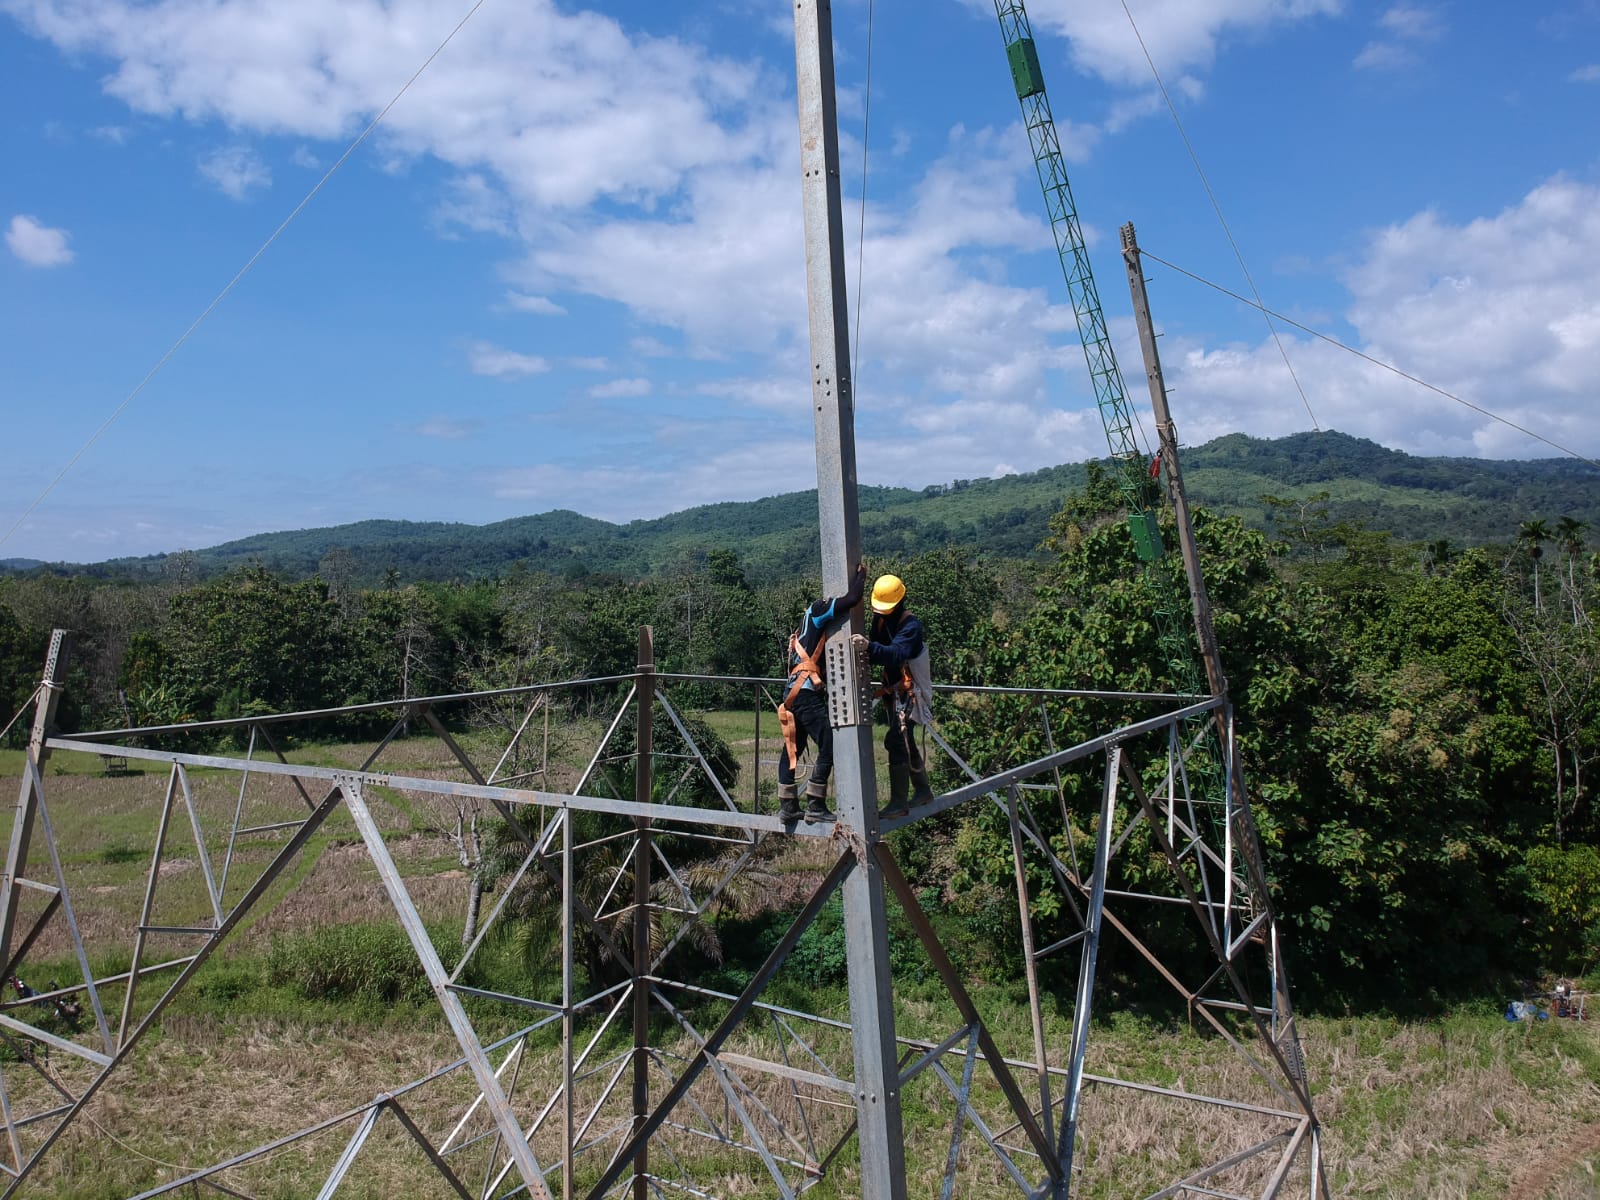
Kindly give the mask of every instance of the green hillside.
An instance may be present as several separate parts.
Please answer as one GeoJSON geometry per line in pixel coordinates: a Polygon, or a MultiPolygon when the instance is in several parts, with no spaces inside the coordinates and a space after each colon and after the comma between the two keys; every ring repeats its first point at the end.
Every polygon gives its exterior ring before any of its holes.
{"type": "MultiPolygon", "coordinates": [[[[752,580],[769,581],[814,571],[818,555],[815,492],[804,491],[757,500],[700,506],[654,519],[616,524],[561,510],[483,525],[375,520],[321,529],[266,533],[194,552],[194,568],[205,577],[250,562],[299,578],[327,569],[324,560],[335,550],[354,583],[370,585],[393,571],[402,580],[476,579],[520,569],[578,576],[598,573],[648,577],[696,562],[712,547],[737,547],[752,580]]],[[[1574,459],[1513,461],[1413,456],[1332,431],[1267,440],[1232,434],[1184,451],[1185,476],[1194,502],[1270,530],[1273,516],[1264,496],[1304,500],[1324,493],[1327,520],[1357,522],[1415,543],[1447,538],[1461,546],[1509,540],[1524,519],[1570,516],[1600,528],[1600,470],[1574,459]]],[[[859,494],[863,540],[871,554],[907,556],[947,545],[977,546],[997,557],[1025,558],[1034,554],[1048,519],[1084,478],[1084,463],[993,479],[961,480],[920,490],[863,486],[859,494]]],[[[165,570],[167,555],[49,569],[101,577],[156,577],[165,570]]],[[[42,569],[18,563],[12,571],[42,569]]]]}

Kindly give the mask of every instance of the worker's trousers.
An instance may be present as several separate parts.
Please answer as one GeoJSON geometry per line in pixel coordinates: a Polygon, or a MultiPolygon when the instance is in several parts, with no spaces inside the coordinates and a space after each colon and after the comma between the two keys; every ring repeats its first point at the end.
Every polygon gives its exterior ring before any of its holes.
{"type": "MultiPolygon", "coordinates": [[[[823,693],[814,689],[802,689],[795,696],[789,707],[795,718],[796,726],[796,753],[804,754],[809,740],[815,743],[816,749],[812,768],[809,778],[812,782],[826,784],[833,768],[833,730],[829,721],[826,699],[823,693]]],[[[779,753],[778,778],[780,784],[791,785],[796,782],[795,764],[790,761],[787,746],[779,753]]]]}

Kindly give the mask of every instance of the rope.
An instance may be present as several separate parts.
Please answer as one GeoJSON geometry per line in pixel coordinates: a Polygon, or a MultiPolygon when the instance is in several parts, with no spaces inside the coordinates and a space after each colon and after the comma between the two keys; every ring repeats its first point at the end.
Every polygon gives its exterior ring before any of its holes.
{"type": "Polygon", "coordinates": [[[862,159],[860,217],[858,240],[857,289],[855,322],[855,343],[851,353],[852,391],[859,394],[858,380],[856,376],[860,362],[859,355],[861,300],[864,289],[863,278],[865,214],[867,198],[868,160],[874,17],[875,1],[869,0],[868,13],[862,159]]]}
{"type": "Polygon", "coordinates": [[[1234,236],[1179,116],[1175,106],[1146,46],[1126,0],[1121,0],[1122,7],[1153,75],[1166,105],[1248,284],[1256,300],[1256,307],[1264,314],[1268,328],[1315,430],[1321,433],[1321,428],[1271,318],[1272,314],[1267,310],[1234,236]]]}
{"type": "Polygon", "coordinates": [[[173,357],[199,327],[241,281],[323,187],[363,143],[394,106],[486,1],[476,0],[473,6],[329,169],[250,258],[62,468],[53,479],[0,538],[0,545],[4,545],[23,523],[173,357]]]}
{"type": "Polygon", "coordinates": [[[1565,455],[1599,468],[1600,462],[1437,386],[1282,314],[1267,309],[1262,305],[1221,285],[1169,262],[1141,246],[1141,255],[1199,283],[1212,288],[1247,306],[1258,309],[1267,315],[1452,401],[1549,446],[1565,455]]]}

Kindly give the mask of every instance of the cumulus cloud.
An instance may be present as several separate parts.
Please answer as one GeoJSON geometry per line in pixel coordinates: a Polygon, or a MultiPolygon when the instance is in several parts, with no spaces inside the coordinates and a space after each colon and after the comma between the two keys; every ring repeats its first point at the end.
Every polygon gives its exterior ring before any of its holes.
{"type": "Polygon", "coordinates": [[[502,380],[513,380],[547,372],[551,367],[544,357],[524,354],[506,349],[485,341],[476,341],[469,346],[467,356],[469,370],[474,374],[502,380]]]}
{"type": "MultiPolygon", "coordinates": [[[[629,33],[614,18],[594,12],[565,13],[553,0],[483,7],[384,121],[385,146],[397,154],[431,153],[464,171],[487,170],[516,196],[546,207],[576,209],[603,195],[633,201],[670,195],[687,171],[746,158],[754,148],[742,114],[771,108],[783,89],[763,89],[756,68],[678,40],[629,33]]],[[[448,34],[457,17],[428,0],[398,0],[382,5],[329,4],[319,0],[194,5],[187,0],[11,0],[7,5],[31,31],[70,52],[103,54],[116,62],[105,88],[137,111],[196,122],[219,120],[238,131],[346,140],[390,100],[424,56],[448,34]]]]}
{"type": "Polygon", "coordinates": [[[1392,8],[1384,12],[1379,19],[1380,26],[1394,36],[1410,40],[1435,40],[1443,34],[1444,25],[1438,12],[1423,7],[1402,5],[1392,8]]]}
{"type": "Polygon", "coordinates": [[[514,235],[514,211],[510,200],[501,189],[479,172],[471,172],[452,181],[448,186],[448,195],[438,206],[435,216],[439,223],[446,226],[458,226],[472,232],[509,237],[514,235]]]}
{"type": "Polygon", "coordinates": [[[504,302],[511,308],[517,311],[538,315],[553,316],[562,316],[567,314],[567,309],[545,296],[527,294],[515,291],[508,291],[504,302]]]}
{"type": "Polygon", "coordinates": [[[482,422],[475,419],[462,419],[439,415],[410,427],[410,431],[424,437],[447,440],[459,440],[463,439],[481,427],[482,422]]]}
{"type": "Polygon", "coordinates": [[[199,173],[222,193],[236,200],[243,200],[253,192],[269,186],[271,182],[271,173],[266,164],[254,150],[243,146],[230,146],[211,151],[198,162],[199,173]]]}
{"type": "MultiPolygon", "coordinates": [[[[1341,0],[1136,0],[1129,4],[1146,48],[1163,74],[1175,79],[1184,72],[1203,71],[1213,65],[1220,46],[1231,37],[1257,37],[1273,27],[1338,14],[1341,0]]],[[[1048,31],[1068,38],[1073,62],[1079,70],[1116,84],[1145,86],[1150,80],[1149,63],[1120,4],[1086,4],[1072,0],[1035,0],[1028,8],[1035,31],[1048,31]]],[[[993,19],[993,5],[985,0],[965,0],[969,6],[993,19]]]]}
{"type": "Polygon", "coordinates": [[[74,253],[69,244],[70,236],[66,230],[47,226],[31,215],[19,214],[12,217],[5,236],[7,246],[15,257],[27,265],[46,268],[64,265],[73,261],[74,253]]]}
{"type": "MultiPolygon", "coordinates": [[[[1600,282],[1590,265],[1600,260],[1600,188],[1557,176],[1530,191],[1521,201],[1492,216],[1455,224],[1429,210],[1373,233],[1363,256],[1344,276],[1352,298],[1346,315],[1364,353],[1591,458],[1600,451],[1600,430],[1592,419],[1594,380],[1600,377],[1600,282]]],[[[1285,342],[1320,424],[1417,453],[1519,457],[1552,455],[1552,448],[1449,399],[1329,345],[1289,334],[1285,342]]],[[[1163,352],[1167,375],[1191,407],[1184,440],[1195,442],[1236,428],[1272,437],[1310,424],[1274,344],[1211,346],[1176,338],[1163,352]]]]}
{"type": "Polygon", "coordinates": [[[1386,10],[1378,19],[1379,37],[1367,43],[1352,62],[1357,69],[1377,71],[1394,71],[1414,66],[1422,60],[1417,48],[1422,44],[1436,41],[1443,35],[1445,27],[1442,19],[1436,11],[1421,6],[1401,5],[1386,10]]]}
{"type": "Polygon", "coordinates": [[[652,382],[644,378],[624,378],[613,380],[591,387],[588,392],[589,396],[596,399],[635,398],[649,395],[652,390],[652,382]]]}
{"type": "Polygon", "coordinates": [[[1352,65],[1358,69],[1373,71],[1397,71],[1416,65],[1421,59],[1410,47],[1391,41],[1372,41],[1365,45],[1352,61],[1352,65]]]}

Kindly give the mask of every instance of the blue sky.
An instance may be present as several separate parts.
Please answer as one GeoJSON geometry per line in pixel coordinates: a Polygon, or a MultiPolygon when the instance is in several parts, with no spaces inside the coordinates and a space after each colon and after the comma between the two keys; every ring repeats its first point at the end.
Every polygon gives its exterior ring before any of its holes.
{"type": "MultiPolygon", "coordinates": [[[[791,10],[771,0],[668,3],[489,0],[211,316],[0,547],[0,556],[76,561],[206,546],[239,536],[377,517],[485,522],[562,507],[617,521],[813,485],[791,10]]],[[[1600,451],[1600,2],[1363,4],[1338,0],[1128,0],[1266,304],[1591,458],[1600,451]]],[[[472,6],[427,0],[0,0],[0,389],[8,443],[0,485],[3,535],[472,6]]],[[[862,481],[917,486],[1082,460],[1105,449],[989,0],[875,3],[868,92],[868,0],[835,0],[852,308],[860,298],[857,431],[862,481]],[[856,277],[865,131],[866,231],[856,277]]],[[[1239,292],[1249,290],[1118,0],[1039,0],[1029,7],[1107,314],[1133,399],[1145,396],[1115,231],[1131,219],[1149,251],[1239,292]]],[[[1274,437],[1320,424],[1415,453],[1544,458],[1552,449],[1288,327],[1279,332],[1311,408],[1308,414],[1259,313],[1158,267],[1150,285],[1180,437],[1192,445],[1231,430],[1274,437]]]]}

